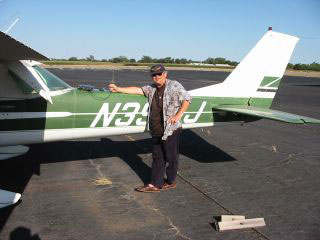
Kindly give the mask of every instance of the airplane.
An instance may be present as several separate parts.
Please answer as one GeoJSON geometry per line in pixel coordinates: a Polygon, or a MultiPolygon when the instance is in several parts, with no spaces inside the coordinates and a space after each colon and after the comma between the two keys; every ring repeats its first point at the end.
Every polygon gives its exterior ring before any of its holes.
{"type": "MultiPolygon", "coordinates": [[[[116,93],[86,85],[81,85],[77,88],[71,87],[49,71],[40,66],[39,60],[47,60],[46,57],[0,31],[0,84],[0,160],[9,159],[26,153],[29,149],[28,144],[94,137],[103,137],[115,135],[140,133],[148,131],[147,119],[149,107],[145,96],[116,93]]],[[[272,103],[293,51],[299,39],[293,36],[273,31],[270,28],[227,78],[224,82],[196,89],[189,91],[193,99],[191,104],[181,119],[183,129],[218,126],[229,123],[246,123],[263,119],[267,119],[296,124],[320,124],[320,120],[270,109],[272,103]]],[[[21,198],[21,194],[0,189],[0,208],[15,204],[21,198]]]]}

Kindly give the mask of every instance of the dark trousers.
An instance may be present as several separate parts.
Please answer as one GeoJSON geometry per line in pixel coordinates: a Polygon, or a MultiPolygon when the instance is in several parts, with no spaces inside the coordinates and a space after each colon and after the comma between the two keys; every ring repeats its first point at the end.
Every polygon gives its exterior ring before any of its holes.
{"type": "Polygon", "coordinates": [[[154,185],[158,187],[162,187],[164,180],[164,174],[166,170],[167,182],[171,185],[176,179],[179,162],[178,163],[179,157],[179,145],[181,129],[177,129],[174,133],[165,140],[162,140],[161,137],[152,137],[153,147],[152,157],[153,157],[152,167],[151,182],[154,185]]]}

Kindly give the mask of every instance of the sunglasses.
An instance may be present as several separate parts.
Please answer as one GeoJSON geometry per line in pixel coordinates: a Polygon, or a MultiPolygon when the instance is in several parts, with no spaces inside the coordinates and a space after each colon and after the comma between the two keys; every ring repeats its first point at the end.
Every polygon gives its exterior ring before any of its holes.
{"type": "Polygon", "coordinates": [[[161,76],[163,74],[161,73],[154,73],[156,74],[151,74],[152,77],[161,76]]]}

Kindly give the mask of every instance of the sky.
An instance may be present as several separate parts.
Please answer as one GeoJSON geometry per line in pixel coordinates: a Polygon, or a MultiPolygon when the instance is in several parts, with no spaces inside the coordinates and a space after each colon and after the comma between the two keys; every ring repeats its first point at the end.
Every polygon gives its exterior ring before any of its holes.
{"type": "Polygon", "coordinates": [[[68,58],[72,57],[83,58],[93,55],[97,59],[108,59],[120,56],[139,59],[144,55],[159,58],[169,57],[178,58],[185,58],[199,61],[212,57],[223,57],[230,60],[239,62],[265,33],[270,25],[276,31],[296,36],[300,38],[290,61],[292,63],[305,63],[320,62],[320,0],[170,0],[93,0],[89,1],[75,0],[64,1],[60,0],[51,1],[35,0],[0,0],[0,30],[5,32],[18,17],[19,19],[7,34],[50,58],[68,58]]]}

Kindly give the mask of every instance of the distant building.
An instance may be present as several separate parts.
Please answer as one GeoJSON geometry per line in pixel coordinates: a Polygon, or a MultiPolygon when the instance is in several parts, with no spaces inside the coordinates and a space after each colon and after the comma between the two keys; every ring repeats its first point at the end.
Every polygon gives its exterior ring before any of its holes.
{"type": "Polygon", "coordinates": [[[197,62],[193,63],[190,63],[190,65],[201,66],[209,66],[224,67],[231,67],[231,65],[227,64],[209,64],[197,62]]]}
{"type": "Polygon", "coordinates": [[[231,65],[227,64],[215,64],[215,66],[222,67],[231,67],[231,65]]]}
{"type": "Polygon", "coordinates": [[[197,63],[190,63],[190,65],[203,66],[215,66],[213,64],[209,64],[196,62],[197,63]]]}

